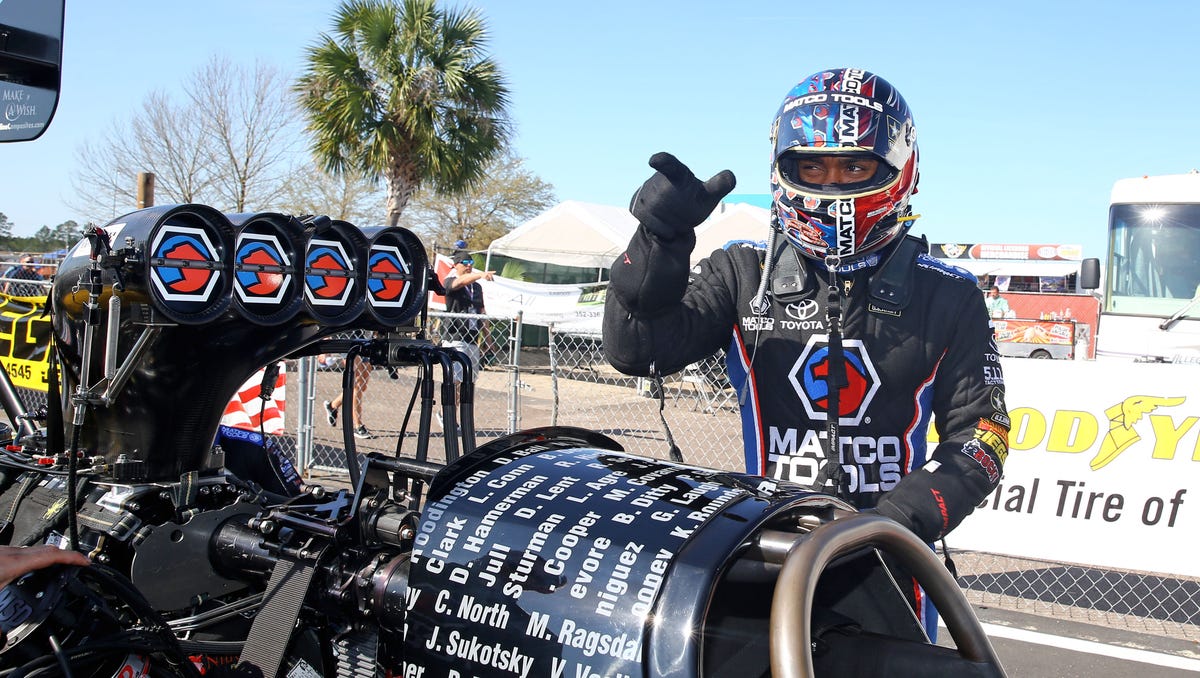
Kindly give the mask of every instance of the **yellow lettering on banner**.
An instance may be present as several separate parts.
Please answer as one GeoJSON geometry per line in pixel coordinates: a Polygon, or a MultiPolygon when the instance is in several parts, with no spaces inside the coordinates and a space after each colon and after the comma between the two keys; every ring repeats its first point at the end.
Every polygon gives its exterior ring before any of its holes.
{"type": "Polygon", "coordinates": [[[1038,446],[1046,436],[1046,420],[1040,412],[1032,408],[1023,407],[1010,410],[1009,415],[1012,421],[1012,427],[1009,434],[1009,450],[1029,450],[1038,446]]]}
{"type": "Polygon", "coordinates": [[[52,333],[50,319],[43,315],[42,300],[16,297],[0,294],[0,361],[16,387],[42,391],[47,391],[48,347],[52,333]]]}
{"type": "MultiPolygon", "coordinates": [[[[1171,461],[1191,447],[1190,461],[1200,462],[1200,416],[1185,416],[1181,414],[1152,413],[1155,409],[1183,405],[1187,399],[1182,396],[1158,396],[1138,395],[1127,397],[1104,410],[1104,417],[1099,417],[1088,410],[1041,410],[1028,406],[1009,409],[1011,425],[1008,437],[1008,449],[1018,451],[1041,451],[1060,454],[1095,453],[1088,465],[1092,471],[1099,471],[1121,454],[1140,442],[1138,456],[1147,459],[1171,461]]],[[[936,427],[928,428],[927,440],[932,445],[937,443],[936,427]]],[[[980,437],[978,428],[975,437],[980,437]]]]}
{"type": "Polygon", "coordinates": [[[1046,448],[1048,452],[1077,453],[1085,452],[1096,442],[1099,432],[1099,427],[1095,418],[1091,413],[1083,411],[1059,410],[1055,412],[1046,448]]]}
{"type": "Polygon", "coordinates": [[[1186,417],[1179,427],[1175,426],[1171,417],[1166,415],[1150,415],[1149,419],[1155,435],[1155,442],[1152,457],[1156,459],[1173,459],[1182,436],[1188,432],[1196,422],[1198,418],[1193,416],[1186,417]]]}

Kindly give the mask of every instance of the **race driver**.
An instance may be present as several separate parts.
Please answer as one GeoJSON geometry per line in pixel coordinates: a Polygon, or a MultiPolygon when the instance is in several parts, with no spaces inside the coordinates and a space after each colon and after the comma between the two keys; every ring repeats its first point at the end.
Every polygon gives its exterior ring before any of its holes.
{"type": "Polygon", "coordinates": [[[909,202],[918,184],[918,154],[913,117],[900,93],[880,77],[864,70],[841,68],[818,72],[800,82],[786,96],[772,124],[772,226],[766,244],[735,243],[713,252],[693,269],[688,262],[696,241],[694,231],[736,183],[728,169],[701,183],[676,157],[660,152],[649,160],[656,172],[634,195],[630,209],[641,225],[613,265],[603,324],[605,355],[618,370],[631,375],[671,374],[725,346],[728,374],[739,397],[747,471],[842,497],[861,509],[875,509],[930,543],[952,531],[998,484],[1007,451],[1008,426],[1001,367],[984,301],[971,274],[928,257],[926,241],[906,235],[913,219],[909,202]],[[926,443],[931,420],[941,442],[926,443]]]}

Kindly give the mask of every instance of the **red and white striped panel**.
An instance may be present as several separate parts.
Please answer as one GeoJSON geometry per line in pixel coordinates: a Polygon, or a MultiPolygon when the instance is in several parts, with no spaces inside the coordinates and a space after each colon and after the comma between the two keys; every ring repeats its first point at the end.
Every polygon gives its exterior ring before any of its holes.
{"type": "Polygon", "coordinates": [[[281,369],[278,374],[275,389],[270,400],[265,403],[260,397],[264,369],[260,369],[241,386],[237,394],[227,404],[220,423],[224,425],[247,430],[258,431],[262,430],[269,434],[278,435],[285,433],[286,371],[281,369]]]}

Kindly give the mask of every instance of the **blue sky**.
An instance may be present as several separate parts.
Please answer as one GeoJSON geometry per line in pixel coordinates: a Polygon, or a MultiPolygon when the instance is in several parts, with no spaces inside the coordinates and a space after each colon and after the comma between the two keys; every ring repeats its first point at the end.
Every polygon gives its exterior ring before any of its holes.
{"type": "MultiPolygon", "coordinates": [[[[737,194],[767,191],[769,126],[780,101],[792,84],[817,69],[846,65],[874,70],[899,88],[915,113],[921,155],[921,184],[913,205],[922,216],[915,229],[936,242],[1078,243],[1087,256],[1102,256],[1108,194],[1116,178],[1181,172],[1200,167],[1200,76],[1196,75],[1195,31],[1200,22],[1200,3],[1180,0],[965,3],[936,2],[770,3],[757,1],[490,0],[473,3],[486,15],[492,32],[490,50],[503,66],[511,86],[516,151],[539,176],[554,185],[558,198],[623,206],[650,171],[645,162],[654,151],[670,150],[704,177],[728,167],[738,176],[737,194]]],[[[328,27],[337,2],[312,0],[213,0],[197,2],[67,0],[64,90],[54,124],[38,142],[0,145],[0,209],[22,235],[78,217],[66,206],[76,147],[134,111],[152,89],[174,90],[215,53],[249,64],[260,58],[297,74],[305,47],[328,27]]]]}

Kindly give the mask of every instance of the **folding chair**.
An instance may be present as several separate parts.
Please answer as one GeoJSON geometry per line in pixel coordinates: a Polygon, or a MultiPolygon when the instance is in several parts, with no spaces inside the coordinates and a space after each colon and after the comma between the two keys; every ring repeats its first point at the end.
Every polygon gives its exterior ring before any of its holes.
{"type": "Polygon", "coordinates": [[[701,411],[712,414],[719,392],[717,388],[703,371],[702,364],[697,362],[687,365],[679,378],[680,384],[677,389],[676,399],[683,393],[683,384],[691,384],[689,389],[690,397],[694,398],[693,411],[699,409],[703,404],[701,411]]]}

